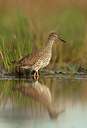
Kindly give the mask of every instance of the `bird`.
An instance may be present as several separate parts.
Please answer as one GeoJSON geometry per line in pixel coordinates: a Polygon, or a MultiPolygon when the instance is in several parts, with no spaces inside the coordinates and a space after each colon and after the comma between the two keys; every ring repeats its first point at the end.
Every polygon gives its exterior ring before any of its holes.
{"type": "Polygon", "coordinates": [[[56,32],[51,32],[49,35],[47,40],[45,44],[40,50],[33,53],[27,55],[21,59],[16,61],[13,61],[12,64],[16,66],[18,66],[22,68],[29,69],[31,69],[35,71],[34,74],[34,79],[37,80],[38,80],[39,76],[39,72],[38,74],[39,69],[46,67],[50,62],[52,55],[52,47],[55,40],[59,40],[63,42],[64,42],[66,41],[60,38],[59,37],[56,32]]]}

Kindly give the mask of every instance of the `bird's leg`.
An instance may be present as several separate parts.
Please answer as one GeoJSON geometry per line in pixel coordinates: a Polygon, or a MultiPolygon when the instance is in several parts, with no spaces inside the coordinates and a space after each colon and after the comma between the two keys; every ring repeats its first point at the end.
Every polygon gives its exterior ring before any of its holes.
{"type": "Polygon", "coordinates": [[[34,74],[34,78],[36,81],[36,71],[34,74]]]}
{"type": "Polygon", "coordinates": [[[37,71],[37,81],[39,78],[39,73],[37,71]]]}

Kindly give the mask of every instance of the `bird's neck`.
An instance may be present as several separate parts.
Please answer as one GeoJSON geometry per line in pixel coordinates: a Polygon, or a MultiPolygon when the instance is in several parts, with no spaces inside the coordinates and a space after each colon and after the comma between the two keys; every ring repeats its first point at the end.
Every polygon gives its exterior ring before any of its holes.
{"type": "Polygon", "coordinates": [[[51,51],[54,41],[55,40],[48,40],[46,44],[46,45],[51,51]]]}

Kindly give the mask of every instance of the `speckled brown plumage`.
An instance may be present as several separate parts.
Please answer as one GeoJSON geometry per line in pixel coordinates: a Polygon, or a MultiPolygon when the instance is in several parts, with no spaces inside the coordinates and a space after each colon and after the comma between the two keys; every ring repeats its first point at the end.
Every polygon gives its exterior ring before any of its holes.
{"type": "MultiPolygon", "coordinates": [[[[34,53],[26,55],[25,57],[20,60],[16,61],[13,61],[12,64],[16,65],[14,66],[19,66],[23,68],[30,69],[31,69],[37,72],[37,77],[38,75],[38,70],[41,68],[46,67],[49,63],[51,58],[52,52],[52,48],[53,44],[56,39],[59,40],[63,41],[64,43],[65,41],[59,38],[56,33],[52,32],[53,33],[50,33],[47,41],[44,47],[43,47],[38,51],[34,53]]],[[[35,80],[36,78],[35,77],[36,73],[34,76],[35,80]]]]}

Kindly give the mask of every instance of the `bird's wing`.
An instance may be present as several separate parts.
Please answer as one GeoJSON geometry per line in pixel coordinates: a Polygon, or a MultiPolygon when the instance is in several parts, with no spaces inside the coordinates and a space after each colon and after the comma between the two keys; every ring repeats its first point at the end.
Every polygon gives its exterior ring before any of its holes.
{"type": "Polygon", "coordinates": [[[17,66],[27,66],[25,65],[30,66],[31,66],[36,63],[39,57],[39,54],[37,52],[36,54],[34,53],[30,54],[29,54],[25,56],[25,57],[18,61],[14,61],[11,63],[17,66]]]}

